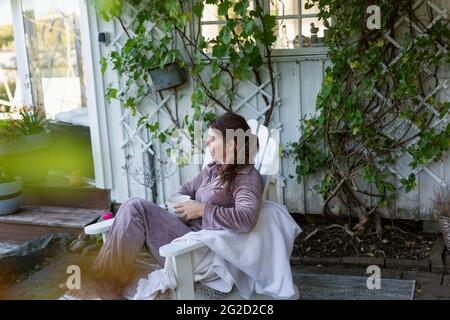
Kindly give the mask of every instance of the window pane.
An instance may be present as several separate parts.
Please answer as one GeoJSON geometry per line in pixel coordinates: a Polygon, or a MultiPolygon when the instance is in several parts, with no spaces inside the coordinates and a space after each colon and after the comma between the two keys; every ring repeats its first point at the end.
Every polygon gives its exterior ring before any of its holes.
{"type": "Polygon", "coordinates": [[[270,3],[270,13],[273,15],[279,16],[292,15],[298,15],[298,0],[271,0],[270,3]]]}
{"type": "Polygon", "coordinates": [[[202,21],[216,21],[220,20],[218,16],[218,8],[216,5],[210,4],[205,4],[202,16],[202,21]]]}
{"type": "Polygon", "coordinates": [[[277,40],[274,45],[275,50],[276,49],[299,48],[298,39],[298,19],[281,19],[276,21],[275,32],[277,36],[277,40]]]}
{"type": "Polygon", "coordinates": [[[17,68],[15,47],[13,33],[12,17],[11,13],[10,0],[0,0],[0,114],[0,118],[5,117],[1,113],[8,112],[17,104],[21,103],[21,96],[17,68]]]}
{"type": "Polygon", "coordinates": [[[219,33],[220,29],[224,26],[222,25],[214,24],[208,25],[210,24],[206,25],[202,25],[201,27],[202,35],[205,39],[208,44],[208,46],[206,50],[205,48],[205,52],[211,52],[211,49],[214,44],[210,41],[215,39],[219,33]]]}
{"type": "MultiPolygon", "coordinates": [[[[221,21],[226,19],[223,16],[219,17],[218,14],[218,6],[216,5],[210,4],[206,4],[205,3],[201,21],[221,21]]],[[[228,9],[228,14],[230,18],[234,18],[235,16],[233,8],[228,9]]],[[[253,9],[254,5],[253,1],[249,1],[248,11],[253,9]]]]}
{"type": "Polygon", "coordinates": [[[82,64],[80,28],[79,21],[80,16],[78,1],[64,0],[53,1],[49,0],[22,0],[24,25],[27,43],[27,50],[32,78],[34,104],[43,104],[49,117],[53,119],[58,114],[80,108],[86,107],[83,71],[82,64]]]}
{"type": "MultiPolygon", "coordinates": [[[[308,1],[306,0],[301,0],[301,6],[302,14],[318,14],[319,12],[319,10],[316,4],[311,8],[309,9],[305,9],[305,4],[308,3],[308,1]]],[[[309,1],[310,4],[312,2],[310,1],[309,1]]]]}
{"type": "Polygon", "coordinates": [[[315,46],[324,46],[324,32],[325,28],[323,23],[323,19],[319,21],[318,18],[302,18],[302,47],[315,46]]]}

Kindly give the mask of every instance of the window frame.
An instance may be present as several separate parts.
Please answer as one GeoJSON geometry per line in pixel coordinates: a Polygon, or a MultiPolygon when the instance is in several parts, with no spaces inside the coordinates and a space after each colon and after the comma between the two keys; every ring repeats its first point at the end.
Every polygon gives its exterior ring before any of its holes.
{"type": "MultiPolygon", "coordinates": [[[[277,60],[294,60],[298,57],[304,57],[311,56],[315,57],[320,56],[324,56],[328,55],[329,50],[328,46],[324,45],[322,46],[307,47],[291,48],[282,48],[272,49],[271,57],[277,60]]],[[[315,14],[302,14],[301,0],[297,0],[299,9],[296,15],[292,14],[283,16],[276,16],[276,20],[291,19],[297,19],[298,28],[301,34],[301,23],[303,18],[315,18],[318,16],[315,14]]],[[[192,29],[195,35],[198,29],[198,25],[201,29],[203,25],[220,25],[226,23],[220,20],[208,21],[203,21],[199,18],[196,17],[193,21],[193,27],[192,29]]],[[[270,0],[262,0],[265,14],[270,12],[270,0]]],[[[264,58],[267,58],[267,52],[268,51],[264,50],[264,58]]],[[[191,8],[194,0],[190,1],[191,8]]]]}

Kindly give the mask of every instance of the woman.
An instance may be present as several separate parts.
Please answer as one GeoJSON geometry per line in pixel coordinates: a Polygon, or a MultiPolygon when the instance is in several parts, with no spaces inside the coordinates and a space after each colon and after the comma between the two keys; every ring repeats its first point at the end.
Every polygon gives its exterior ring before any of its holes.
{"type": "Polygon", "coordinates": [[[251,130],[244,118],[234,113],[226,113],[211,122],[208,132],[207,144],[213,160],[192,180],[184,184],[175,194],[189,195],[193,200],[177,205],[176,212],[180,214],[181,219],[153,203],[139,198],[130,199],[122,204],[117,214],[109,235],[96,260],[93,268],[96,280],[93,287],[82,291],[70,291],[72,296],[88,298],[96,297],[110,299],[119,298],[122,289],[131,278],[136,257],[144,244],[160,265],[164,266],[165,258],[159,255],[159,248],[177,238],[191,231],[197,231],[201,229],[224,229],[239,233],[249,233],[255,225],[258,217],[262,190],[262,178],[253,165],[256,148],[250,144],[255,140],[246,135],[244,144],[235,137],[227,136],[227,130],[251,130]]]}

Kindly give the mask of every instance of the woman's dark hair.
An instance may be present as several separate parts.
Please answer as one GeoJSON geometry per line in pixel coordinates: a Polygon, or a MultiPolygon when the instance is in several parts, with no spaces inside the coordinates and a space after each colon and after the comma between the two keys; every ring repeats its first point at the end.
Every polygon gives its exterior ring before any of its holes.
{"type": "Polygon", "coordinates": [[[221,184],[226,185],[230,191],[232,187],[237,173],[243,168],[254,164],[254,161],[259,144],[257,136],[253,135],[247,122],[243,117],[232,112],[228,112],[220,116],[210,122],[210,128],[219,130],[224,140],[224,150],[225,150],[227,135],[227,129],[236,130],[242,129],[245,134],[244,139],[244,148],[241,147],[242,143],[238,143],[238,137],[234,134],[234,139],[235,145],[233,163],[227,163],[223,164],[219,172],[221,184]],[[256,147],[251,148],[251,142],[255,141],[256,141],[256,147]],[[246,159],[243,164],[242,159],[246,159]],[[251,141],[250,137],[252,137],[252,141],[251,141]]]}

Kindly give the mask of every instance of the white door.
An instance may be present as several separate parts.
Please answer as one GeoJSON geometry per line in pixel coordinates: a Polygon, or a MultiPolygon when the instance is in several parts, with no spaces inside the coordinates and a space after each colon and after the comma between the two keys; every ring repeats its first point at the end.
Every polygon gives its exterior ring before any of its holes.
{"type": "Polygon", "coordinates": [[[93,46],[95,35],[91,36],[89,11],[84,0],[0,0],[0,31],[5,30],[9,32],[0,32],[0,88],[4,82],[10,87],[14,79],[17,94],[9,94],[9,90],[3,89],[4,95],[0,89],[0,110],[15,104],[42,107],[49,119],[89,127],[91,140],[96,186],[100,188],[111,188],[108,141],[101,137],[108,137],[101,113],[105,104],[97,98],[103,94],[103,88],[96,88],[93,46]],[[14,56],[14,69],[5,78],[1,63],[8,60],[10,56],[14,56]],[[9,37],[14,40],[8,42],[9,37]]]}
{"type": "Polygon", "coordinates": [[[25,53],[25,41],[21,17],[13,13],[19,10],[17,7],[18,2],[7,0],[0,0],[0,116],[5,117],[4,113],[9,111],[19,105],[31,103],[31,95],[28,66],[25,53]]]}

